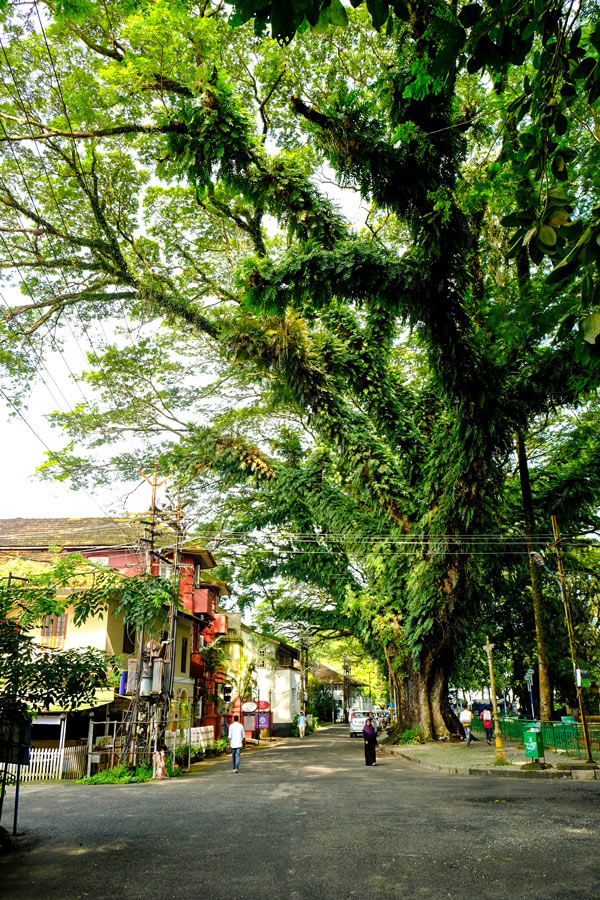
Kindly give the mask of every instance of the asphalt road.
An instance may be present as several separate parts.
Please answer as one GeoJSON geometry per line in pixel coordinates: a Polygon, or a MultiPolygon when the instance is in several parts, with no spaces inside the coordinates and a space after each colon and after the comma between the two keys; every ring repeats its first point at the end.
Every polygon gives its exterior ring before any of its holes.
{"type": "MultiPolygon", "coordinates": [[[[598,900],[600,896],[600,783],[457,776],[429,772],[397,758],[383,755],[375,768],[365,768],[362,741],[349,738],[345,727],[336,725],[300,741],[290,741],[242,757],[240,775],[231,773],[229,758],[189,778],[139,785],[81,786],[69,783],[25,786],[21,795],[20,851],[0,859],[0,896],[16,900],[261,900],[339,898],[477,898],[481,900],[598,900]]],[[[11,820],[12,791],[2,821],[6,827],[11,820]]]]}

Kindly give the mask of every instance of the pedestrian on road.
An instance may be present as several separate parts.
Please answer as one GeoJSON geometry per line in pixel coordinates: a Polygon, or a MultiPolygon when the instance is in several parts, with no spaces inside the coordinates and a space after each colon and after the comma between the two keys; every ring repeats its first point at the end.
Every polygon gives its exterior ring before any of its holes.
{"type": "Polygon", "coordinates": [[[492,714],[490,708],[486,707],[483,711],[481,715],[482,720],[485,731],[487,743],[489,745],[491,745],[492,732],[492,714]]]}
{"type": "Polygon", "coordinates": [[[306,724],[306,716],[304,712],[305,711],[301,711],[298,717],[298,723],[299,735],[300,739],[304,738],[305,734],[306,724]]]}
{"type": "Polygon", "coordinates": [[[245,729],[239,721],[239,716],[236,714],[232,723],[229,727],[228,734],[229,747],[232,754],[232,765],[234,773],[239,773],[239,766],[240,756],[242,748],[245,744],[245,729]]]}
{"type": "Polygon", "coordinates": [[[460,712],[460,722],[464,729],[465,737],[467,746],[471,745],[470,744],[471,738],[471,730],[472,714],[468,705],[460,712]]]}
{"type": "Polygon", "coordinates": [[[365,747],[365,764],[368,766],[376,766],[376,748],[377,742],[376,731],[374,726],[372,717],[369,715],[363,728],[363,735],[365,747]]]}

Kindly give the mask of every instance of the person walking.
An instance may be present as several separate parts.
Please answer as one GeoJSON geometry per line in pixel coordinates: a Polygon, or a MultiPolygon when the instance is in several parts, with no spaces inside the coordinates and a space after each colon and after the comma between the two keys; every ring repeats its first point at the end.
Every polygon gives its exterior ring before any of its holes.
{"type": "Polygon", "coordinates": [[[305,734],[307,720],[304,711],[301,711],[298,717],[298,723],[299,735],[300,739],[304,738],[305,734]]]}
{"type": "Polygon", "coordinates": [[[228,734],[228,741],[232,756],[232,765],[234,773],[239,773],[239,764],[241,751],[245,743],[245,731],[243,726],[239,721],[239,716],[236,714],[233,721],[229,727],[228,734]]]}
{"type": "Polygon", "coordinates": [[[374,726],[372,717],[369,714],[363,728],[363,735],[365,747],[365,764],[368,766],[376,766],[376,748],[377,742],[376,731],[374,726]]]}
{"type": "Polygon", "coordinates": [[[485,731],[487,743],[489,745],[491,745],[492,733],[492,713],[489,707],[485,707],[481,715],[482,721],[485,731]]]}
{"type": "Polygon", "coordinates": [[[460,722],[464,729],[466,743],[469,747],[471,739],[471,730],[472,714],[468,705],[460,712],[460,722]]]}

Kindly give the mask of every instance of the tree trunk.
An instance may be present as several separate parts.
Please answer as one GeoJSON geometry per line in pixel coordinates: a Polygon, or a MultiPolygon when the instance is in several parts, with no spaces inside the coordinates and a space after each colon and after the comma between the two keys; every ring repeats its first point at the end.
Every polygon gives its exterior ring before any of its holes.
{"type": "Polygon", "coordinates": [[[437,655],[432,671],[430,693],[429,697],[435,740],[448,740],[454,735],[458,734],[458,723],[456,717],[452,712],[448,698],[448,686],[450,665],[446,653],[437,655]]]}
{"type": "Polygon", "coordinates": [[[422,738],[426,740],[447,740],[459,733],[456,717],[452,713],[448,699],[448,677],[452,659],[451,649],[447,638],[442,638],[439,633],[434,639],[433,635],[422,653],[420,666],[418,671],[414,669],[398,681],[399,702],[397,708],[397,727],[394,733],[399,736],[405,731],[419,726],[422,738]]]}
{"type": "Polygon", "coordinates": [[[529,475],[527,455],[524,438],[521,432],[516,433],[516,442],[524,516],[534,615],[538,656],[539,687],[540,701],[540,719],[549,721],[552,717],[553,707],[549,676],[549,663],[543,629],[542,602],[540,568],[534,561],[531,554],[535,548],[535,520],[529,475]]]}

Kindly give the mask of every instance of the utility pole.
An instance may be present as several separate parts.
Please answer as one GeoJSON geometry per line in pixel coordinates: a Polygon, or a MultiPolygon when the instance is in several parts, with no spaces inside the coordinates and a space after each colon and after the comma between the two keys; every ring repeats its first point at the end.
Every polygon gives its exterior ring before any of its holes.
{"type": "Polygon", "coordinates": [[[302,626],[300,640],[300,662],[301,674],[300,683],[301,697],[300,710],[306,712],[306,705],[308,697],[307,685],[308,667],[309,638],[305,630],[304,626],[302,626]]]}
{"type": "Polygon", "coordinates": [[[343,657],[343,672],[344,676],[343,685],[344,719],[345,723],[349,723],[349,710],[350,700],[349,681],[351,669],[351,662],[349,657],[343,657]]]}
{"type": "MultiPolygon", "coordinates": [[[[164,693],[164,713],[163,717],[165,724],[169,714],[171,701],[173,696],[177,634],[177,608],[173,600],[169,608],[169,654],[170,662],[166,682],[166,689],[164,693]]],[[[184,538],[185,532],[183,524],[183,508],[180,491],[178,489],[175,510],[175,518],[167,522],[175,530],[175,542],[173,554],[173,567],[172,576],[173,582],[179,586],[181,571],[181,548],[184,538]]]]}
{"type": "Polygon", "coordinates": [[[586,763],[596,764],[592,756],[584,704],[583,694],[578,672],[575,634],[573,624],[570,602],[568,597],[563,555],[557,517],[553,515],[551,516],[554,538],[554,547],[556,551],[559,575],[559,581],[566,619],[570,651],[573,666],[580,717],[582,725],[587,756],[586,763]]]}
{"type": "MultiPolygon", "coordinates": [[[[125,759],[133,758],[135,754],[134,746],[138,727],[138,721],[140,706],[140,692],[144,659],[145,626],[143,622],[138,634],[138,644],[135,674],[135,683],[128,718],[123,755],[125,759]]],[[[142,471],[138,473],[151,485],[151,501],[148,519],[142,521],[145,527],[144,536],[142,540],[145,550],[145,569],[147,574],[151,575],[156,531],[156,497],[158,487],[165,483],[166,479],[158,482],[158,463],[156,463],[151,478],[142,471]]]]}
{"type": "Polygon", "coordinates": [[[495,681],[492,656],[492,651],[495,645],[490,643],[489,636],[486,634],[486,645],[484,645],[488,658],[490,677],[490,685],[493,710],[494,723],[495,727],[494,731],[496,752],[495,757],[496,761],[503,761],[506,757],[503,749],[498,712],[497,706],[495,681]]]}
{"type": "Polygon", "coordinates": [[[531,555],[535,548],[535,516],[529,474],[528,462],[525,442],[522,432],[516,431],[516,446],[525,524],[525,533],[527,546],[537,647],[540,702],[540,719],[550,720],[552,715],[552,697],[550,688],[549,669],[549,663],[543,627],[541,579],[539,569],[531,555]]]}

